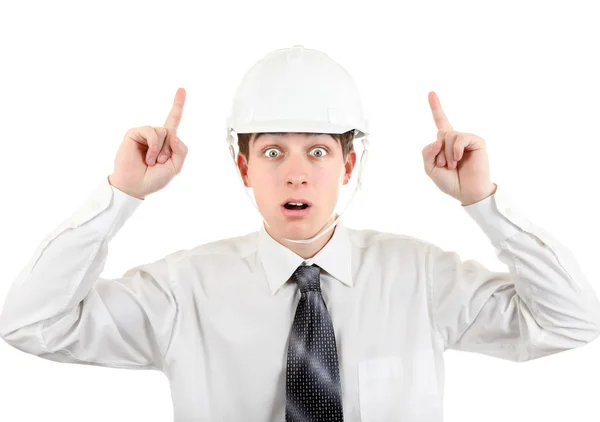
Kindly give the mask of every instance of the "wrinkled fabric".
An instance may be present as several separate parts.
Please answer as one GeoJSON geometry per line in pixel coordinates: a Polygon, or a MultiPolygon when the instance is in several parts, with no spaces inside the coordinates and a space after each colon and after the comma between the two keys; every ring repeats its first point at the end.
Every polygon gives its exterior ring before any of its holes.
{"type": "MultiPolygon", "coordinates": [[[[292,323],[301,294],[290,278],[298,266],[317,264],[321,269],[321,293],[329,312],[336,337],[345,421],[442,421],[445,349],[475,352],[515,362],[528,361],[585,345],[598,336],[600,324],[599,299],[568,248],[516,209],[501,184],[495,194],[463,210],[483,232],[507,271],[492,271],[473,260],[466,260],[425,240],[403,235],[337,225],[329,242],[310,260],[303,259],[274,240],[262,226],[255,232],[178,251],[157,260],[130,268],[114,280],[102,276],[111,241],[140,205],[151,206],[154,196],[141,201],[112,187],[105,178],[77,210],[45,236],[10,287],[0,317],[0,335],[10,345],[32,355],[59,362],[162,371],[169,380],[175,422],[202,421],[285,421],[286,392],[285,385],[287,347],[292,323]]],[[[70,399],[67,395],[52,411],[57,418],[70,399]]]]}

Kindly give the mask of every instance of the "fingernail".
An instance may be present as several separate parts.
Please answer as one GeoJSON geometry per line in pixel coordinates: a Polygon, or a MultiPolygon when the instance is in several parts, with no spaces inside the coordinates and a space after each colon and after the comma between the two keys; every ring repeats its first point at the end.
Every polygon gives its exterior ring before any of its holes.
{"type": "Polygon", "coordinates": [[[166,154],[162,153],[161,153],[158,158],[158,160],[160,163],[164,163],[165,162],[167,158],[166,154]]]}

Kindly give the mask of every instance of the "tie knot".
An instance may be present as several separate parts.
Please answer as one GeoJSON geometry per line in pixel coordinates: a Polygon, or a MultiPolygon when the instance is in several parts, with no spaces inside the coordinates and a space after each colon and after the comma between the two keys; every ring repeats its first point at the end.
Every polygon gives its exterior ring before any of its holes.
{"type": "Polygon", "coordinates": [[[315,264],[309,266],[303,265],[299,266],[295,271],[292,276],[292,280],[296,282],[301,292],[304,293],[308,291],[320,291],[320,267],[315,264]]]}

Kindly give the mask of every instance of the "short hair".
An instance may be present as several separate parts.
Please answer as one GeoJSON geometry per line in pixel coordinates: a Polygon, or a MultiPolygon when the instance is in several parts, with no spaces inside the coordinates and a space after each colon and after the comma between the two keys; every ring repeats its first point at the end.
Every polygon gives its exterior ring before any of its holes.
{"type": "MultiPolygon", "coordinates": [[[[345,162],[348,155],[353,149],[354,130],[351,130],[341,134],[308,133],[306,132],[294,132],[299,134],[314,135],[329,135],[335,139],[341,146],[343,154],[343,161],[345,162]]],[[[245,157],[248,162],[249,158],[249,146],[250,140],[255,133],[242,133],[238,134],[238,144],[239,152],[245,157]]],[[[265,132],[263,133],[256,133],[255,141],[264,133],[281,136],[286,133],[274,132],[265,132]]]]}

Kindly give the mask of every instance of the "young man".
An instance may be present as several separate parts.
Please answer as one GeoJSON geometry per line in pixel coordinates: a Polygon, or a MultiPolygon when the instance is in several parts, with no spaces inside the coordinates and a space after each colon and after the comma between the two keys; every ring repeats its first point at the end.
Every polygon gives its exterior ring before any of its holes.
{"type": "Polygon", "coordinates": [[[249,71],[237,91],[228,129],[230,148],[236,131],[240,150],[235,161],[244,185],[253,189],[258,209],[265,220],[259,231],[175,252],[159,260],[132,268],[117,280],[100,278],[108,252],[108,244],[148,195],[166,186],[182,168],[188,149],[176,135],[185,100],[185,90],[179,89],[164,127],[130,129],[118,150],[114,172],[102,182],[83,205],[44,240],[10,289],[0,320],[0,334],[11,346],[53,361],[163,371],[170,381],[175,421],[442,421],[444,374],[443,352],[448,349],[471,351],[521,363],[584,345],[597,338],[600,328],[600,303],[566,246],[510,208],[501,186],[491,183],[484,139],[452,129],[434,92],[428,98],[437,128],[437,140],[423,149],[424,169],[441,191],[454,197],[486,235],[508,272],[493,272],[474,260],[462,261],[457,254],[413,237],[345,227],[334,210],[341,186],[349,182],[357,159],[351,141],[366,138],[368,133],[354,82],[341,66],[324,54],[298,46],[270,53],[249,71]]]}

